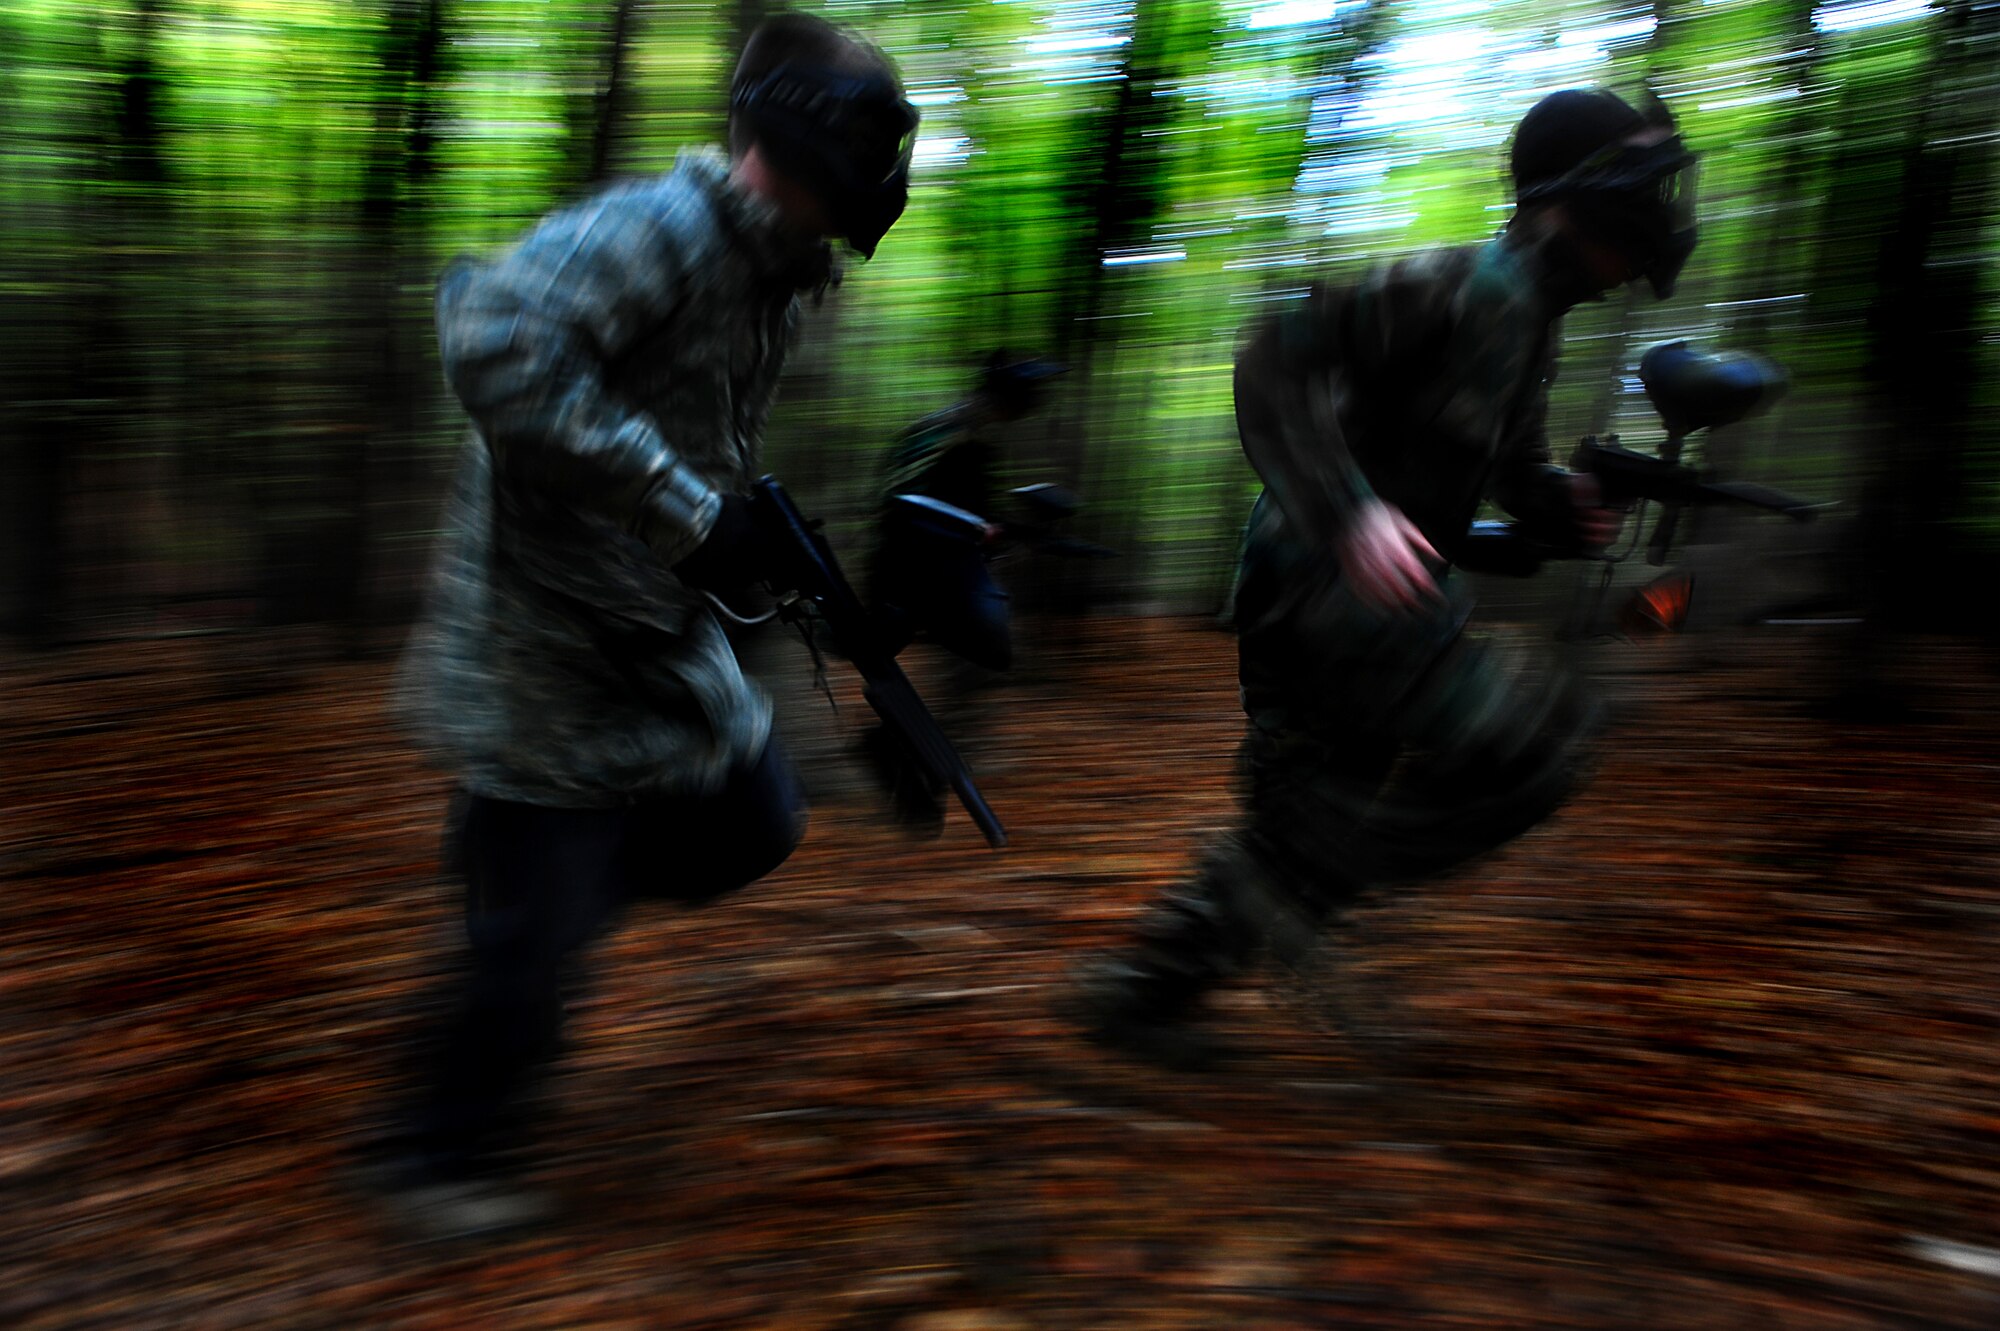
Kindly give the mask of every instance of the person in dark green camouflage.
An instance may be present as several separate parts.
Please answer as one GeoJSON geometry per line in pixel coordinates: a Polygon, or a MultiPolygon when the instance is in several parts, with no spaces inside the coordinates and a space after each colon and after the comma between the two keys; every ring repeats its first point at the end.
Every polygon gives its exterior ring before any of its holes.
{"type": "Polygon", "coordinates": [[[498,1164],[519,1135],[518,1103],[557,1045],[580,954],[637,898],[697,903],[751,883],[783,862],[803,834],[804,802],[794,770],[771,734],[770,702],[741,672],[708,597],[772,578],[780,564],[752,519],[745,492],[758,474],[759,441],[805,293],[828,283],[836,237],[867,258],[904,208],[917,116],[888,57],[859,36],[807,15],[770,17],[751,35],[730,86],[730,151],[686,151],[668,174],[613,185],[551,215],[494,261],[453,265],[438,287],[440,362],[475,428],[461,454],[425,613],[402,664],[402,712],[457,784],[447,867],[464,879],[468,963],[404,1124],[387,1148],[389,1185],[415,1223],[434,1232],[497,1228],[526,1219],[522,1193],[502,1180],[498,1164]]]}
{"type": "Polygon", "coordinates": [[[1192,1021],[1203,995],[1268,949],[1302,958],[1332,914],[1365,888],[1439,874],[1507,841],[1549,815],[1574,786],[1596,713],[1583,689],[1538,655],[1467,629],[1471,597],[1450,571],[1479,504],[1490,495],[1549,546],[1578,553],[1609,543],[1619,518],[1599,505],[1593,481],[1550,466],[1544,419],[1563,313],[1643,275],[1664,296],[1693,245],[1689,155],[1661,106],[1638,110],[1609,92],[1577,90],[1546,97],[1520,123],[1510,153],[1518,207],[1504,233],[1487,245],[1429,253],[1386,265],[1349,287],[1322,286],[1254,328],[1236,363],[1236,406],[1243,448],[1266,485],[1249,523],[1234,601],[1247,734],[1240,755],[1245,811],[1238,827],[1210,850],[1192,880],[1151,907],[1129,952],[1094,969],[1073,999],[1087,1033],[1104,1044],[1167,1061],[1197,1063],[1216,1052],[1192,1021]]]}

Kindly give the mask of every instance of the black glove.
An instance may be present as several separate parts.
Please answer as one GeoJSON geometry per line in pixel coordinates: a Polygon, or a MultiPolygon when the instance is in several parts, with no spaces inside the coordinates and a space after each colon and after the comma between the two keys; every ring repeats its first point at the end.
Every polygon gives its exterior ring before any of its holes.
{"type": "Polygon", "coordinates": [[[694,588],[712,591],[729,591],[759,582],[770,582],[779,575],[778,554],[753,517],[749,499],[733,493],[723,493],[717,518],[702,544],[672,567],[676,574],[694,588]]]}

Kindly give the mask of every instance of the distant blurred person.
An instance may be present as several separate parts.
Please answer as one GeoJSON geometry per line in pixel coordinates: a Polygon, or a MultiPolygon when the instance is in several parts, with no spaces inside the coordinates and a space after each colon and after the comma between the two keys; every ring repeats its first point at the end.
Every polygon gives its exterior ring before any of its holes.
{"type": "Polygon", "coordinates": [[[898,494],[922,494],[984,517],[995,518],[1000,496],[996,491],[1001,429],[1028,416],[1042,405],[1052,382],[1067,372],[1066,365],[1001,349],[990,353],[967,397],[912,424],[898,436],[885,465],[881,493],[883,503],[898,494]]]}
{"type": "Polygon", "coordinates": [[[1573,788],[1595,724],[1595,708],[1576,684],[1532,653],[1465,631],[1472,598],[1450,573],[1480,502],[1490,496],[1550,546],[1578,553],[1609,544],[1620,518],[1600,504],[1594,480],[1550,466],[1544,419],[1564,312],[1641,277],[1664,299],[1694,246],[1692,156],[1657,100],[1638,109],[1605,90],[1566,90],[1540,100],[1518,125],[1509,154],[1517,209],[1493,242],[1401,259],[1344,288],[1325,284],[1254,327],[1236,363],[1236,407],[1243,448],[1267,487],[1251,517],[1235,593],[1242,699],[1250,723],[1240,758],[1245,804],[1238,828],[1209,851],[1192,881],[1151,906],[1126,954],[1093,968],[1068,1000],[1093,1040],[1170,1065],[1199,1065],[1222,1052],[1197,1023],[1202,997],[1267,951],[1302,962],[1333,915],[1364,889],[1439,874],[1518,835],[1551,813],[1573,788]]]}
{"type": "MultiPolygon", "coordinates": [[[[1050,384],[1068,371],[1058,362],[999,349],[987,356],[967,397],[912,424],[899,435],[886,458],[878,492],[877,541],[868,577],[872,601],[886,614],[912,628],[921,623],[948,651],[931,698],[945,728],[963,745],[984,718],[976,700],[1011,664],[1012,628],[1008,595],[990,572],[989,561],[1017,543],[1039,542],[1074,502],[1055,486],[1034,486],[1012,493],[1000,490],[1005,430],[1044,404],[1050,384]],[[911,555],[910,524],[922,521],[922,512],[898,501],[909,495],[936,501],[984,519],[991,537],[978,556],[944,564],[911,555]]],[[[942,827],[940,792],[927,786],[908,753],[899,752],[887,731],[876,727],[864,736],[864,749],[894,796],[903,822],[932,832],[942,827]]]]}
{"type": "Polygon", "coordinates": [[[454,484],[428,607],[403,668],[405,710],[460,783],[447,831],[448,867],[463,877],[469,954],[466,977],[390,1160],[391,1189],[417,1227],[442,1234],[499,1229],[534,1218],[534,1198],[505,1181],[502,1153],[518,1139],[520,1098],[555,1049],[581,951],[636,898],[698,903],[751,883],[784,862],[802,834],[806,812],[796,772],[771,734],[770,702],[742,673],[705,596],[770,579],[774,565],[742,493],[756,476],[759,441],[805,293],[829,283],[836,237],[867,258],[904,209],[917,115],[888,56],[857,34],[805,15],[781,14],[753,31],[730,83],[729,149],[685,151],[668,174],[615,186],[549,216],[495,262],[455,265],[442,279],[436,304],[443,369],[475,425],[454,484]]]}

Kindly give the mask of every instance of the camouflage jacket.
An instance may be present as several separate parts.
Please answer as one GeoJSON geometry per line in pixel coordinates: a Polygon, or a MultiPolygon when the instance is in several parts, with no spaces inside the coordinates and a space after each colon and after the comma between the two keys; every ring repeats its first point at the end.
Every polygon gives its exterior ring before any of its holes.
{"type": "MultiPolygon", "coordinates": [[[[1267,487],[1248,531],[1236,602],[1246,703],[1255,714],[1261,701],[1295,715],[1328,706],[1326,670],[1376,649],[1391,637],[1414,644],[1449,642],[1467,609],[1461,593],[1435,612],[1440,622],[1386,636],[1382,617],[1355,603],[1339,579],[1333,544],[1360,504],[1374,497],[1400,508],[1448,560],[1487,496],[1560,543],[1574,512],[1565,473],[1549,465],[1545,414],[1562,312],[1553,265],[1539,249],[1507,234],[1488,244],[1426,253],[1382,267],[1349,287],[1317,286],[1303,300],[1259,324],[1237,360],[1236,403],[1243,448],[1267,487]]],[[[1410,677],[1421,661],[1377,662],[1386,679],[1410,677]]]]}
{"type": "Polygon", "coordinates": [[[797,318],[799,290],[826,279],[826,248],[786,241],[770,208],[733,187],[719,152],[686,152],[669,174],[614,187],[547,218],[497,261],[453,266],[440,282],[436,313],[444,374],[473,421],[444,518],[426,610],[404,660],[399,690],[404,714],[468,788],[492,797],[559,806],[612,806],[646,795],[708,791],[764,745],[771,721],[768,700],[743,675],[707,603],[670,570],[707,536],[725,491],[742,490],[756,474],[759,439],[797,318]]]}
{"type": "Polygon", "coordinates": [[[1329,544],[1361,501],[1372,495],[1400,508],[1448,558],[1486,495],[1527,521],[1544,522],[1566,513],[1567,495],[1550,466],[1544,421],[1562,310],[1550,293],[1542,255],[1507,234],[1486,245],[1430,252],[1380,268],[1350,287],[1316,286],[1303,300],[1263,323],[1239,357],[1235,387],[1243,447],[1287,522],[1313,544],[1329,544]]]}

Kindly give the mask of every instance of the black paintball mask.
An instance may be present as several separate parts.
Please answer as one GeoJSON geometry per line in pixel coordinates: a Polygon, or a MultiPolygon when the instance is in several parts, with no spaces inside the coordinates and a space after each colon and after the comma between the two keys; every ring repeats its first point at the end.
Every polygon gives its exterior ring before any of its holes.
{"type": "Polygon", "coordinates": [[[979,379],[979,388],[1003,417],[1012,418],[1026,414],[1039,404],[1050,382],[1068,373],[1068,366],[1062,363],[1029,356],[1016,356],[1003,349],[992,352],[984,364],[979,379]]]}
{"type": "Polygon", "coordinates": [[[1697,156],[1685,147],[1671,111],[1650,95],[1638,110],[1606,91],[1554,93],[1532,109],[1519,127],[1512,156],[1518,206],[1561,199],[1582,228],[1628,256],[1659,298],[1669,297],[1696,244],[1697,156]]]}
{"type": "Polygon", "coordinates": [[[904,210],[919,113],[887,73],[849,74],[809,65],[783,64],[732,89],[731,112],[747,126],[766,157],[779,172],[813,191],[827,206],[838,234],[864,258],[872,257],[880,240],[904,210]]]}

